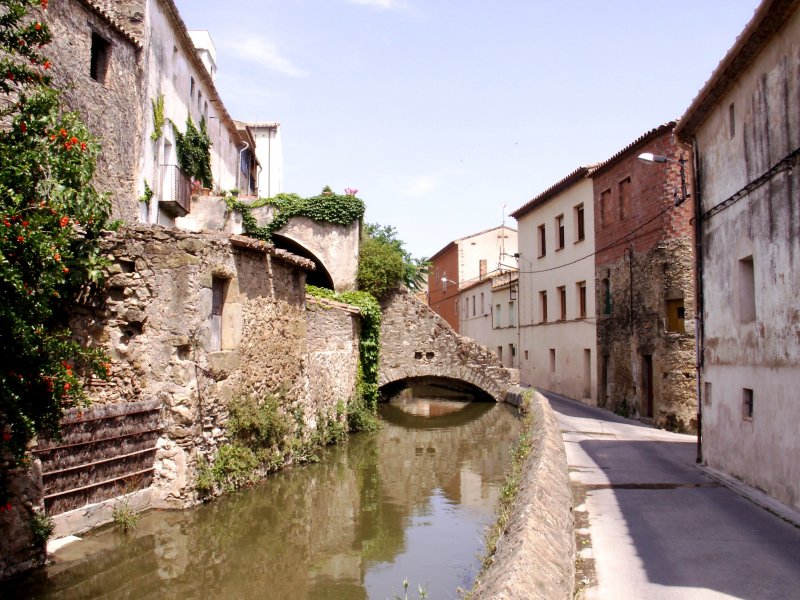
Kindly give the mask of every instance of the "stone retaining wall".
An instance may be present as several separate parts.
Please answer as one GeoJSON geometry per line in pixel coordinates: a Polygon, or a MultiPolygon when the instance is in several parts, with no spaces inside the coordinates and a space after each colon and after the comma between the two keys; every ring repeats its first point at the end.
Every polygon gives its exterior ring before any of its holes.
{"type": "MultiPolygon", "coordinates": [[[[497,549],[492,563],[476,583],[471,596],[472,600],[496,600],[573,599],[576,551],[574,538],[571,489],[562,435],[548,402],[541,394],[531,390],[532,394],[530,408],[533,417],[532,434],[533,447],[524,465],[520,490],[512,506],[512,513],[505,530],[497,543],[497,549]]],[[[507,402],[520,406],[525,389],[516,386],[508,393],[507,402]]]]}

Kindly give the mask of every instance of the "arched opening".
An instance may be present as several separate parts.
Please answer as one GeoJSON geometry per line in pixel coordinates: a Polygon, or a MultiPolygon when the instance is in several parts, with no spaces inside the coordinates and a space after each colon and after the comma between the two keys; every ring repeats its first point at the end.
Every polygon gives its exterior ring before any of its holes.
{"type": "Polygon", "coordinates": [[[318,257],[305,247],[290,238],[277,234],[273,233],[272,240],[276,248],[282,249],[312,261],[316,267],[315,271],[307,273],[307,283],[315,286],[334,290],[334,284],[330,274],[318,257]]]}
{"type": "Polygon", "coordinates": [[[412,377],[387,383],[380,388],[381,401],[385,402],[397,396],[404,396],[427,397],[468,402],[497,402],[489,393],[475,385],[465,381],[446,377],[432,376],[423,376],[421,377],[412,377]]]}

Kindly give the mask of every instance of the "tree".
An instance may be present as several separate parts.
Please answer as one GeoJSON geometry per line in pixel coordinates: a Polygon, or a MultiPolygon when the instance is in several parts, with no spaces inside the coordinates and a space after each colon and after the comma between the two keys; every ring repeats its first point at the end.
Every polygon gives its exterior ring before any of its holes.
{"type": "Polygon", "coordinates": [[[402,284],[412,290],[420,290],[426,279],[429,262],[425,259],[415,259],[405,250],[403,242],[397,238],[397,233],[394,227],[375,224],[366,224],[362,238],[357,276],[358,289],[367,291],[380,300],[386,297],[389,292],[402,284]]]}
{"type": "MultiPolygon", "coordinates": [[[[0,0],[0,105],[0,356],[4,357],[0,369],[0,447],[3,457],[19,464],[24,458],[28,443],[35,434],[57,435],[64,409],[85,401],[82,381],[93,375],[107,379],[109,366],[100,350],[82,347],[66,327],[68,312],[80,294],[87,294],[100,279],[104,261],[97,246],[101,231],[106,225],[111,204],[90,185],[99,146],[75,113],[60,114],[59,95],[50,85],[48,74],[50,64],[40,49],[50,41],[50,32],[43,20],[48,0],[0,0]]],[[[5,484],[0,473],[0,507],[7,501],[5,484]]]]}

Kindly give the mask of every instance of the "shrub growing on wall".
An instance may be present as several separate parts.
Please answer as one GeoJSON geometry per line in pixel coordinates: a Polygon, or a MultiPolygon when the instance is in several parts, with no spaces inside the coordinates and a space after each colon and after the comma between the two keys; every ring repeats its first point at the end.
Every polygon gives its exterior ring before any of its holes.
{"type": "Polygon", "coordinates": [[[189,176],[202,183],[204,187],[211,188],[213,184],[210,153],[211,141],[207,131],[205,119],[201,119],[199,130],[189,114],[186,124],[186,133],[181,133],[173,124],[176,140],[176,153],[180,168],[189,176]]]}
{"type": "MultiPolygon", "coordinates": [[[[58,93],[49,86],[50,63],[40,50],[51,38],[44,18],[47,0],[0,0],[0,209],[0,357],[0,447],[3,457],[18,463],[24,459],[27,444],[35,434],[56,435],[63,410],[85,400],[82,383],[92,374],[107,377],[108,365],[99,351],[81,347],[71,336],[66,326],[66,315],[76,298],[99,280],[103,263],[97,242],[109,215],[110,203],[91,186],[99,146],[75,114],[60,114],[58,93]]],[[[0,472],[0,507],[8,506],[4,475],[0,472]]]]}

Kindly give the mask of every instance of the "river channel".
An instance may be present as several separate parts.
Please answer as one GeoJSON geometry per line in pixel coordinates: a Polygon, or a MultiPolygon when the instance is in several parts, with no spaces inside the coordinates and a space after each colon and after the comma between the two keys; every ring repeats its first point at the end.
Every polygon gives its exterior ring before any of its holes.
{"type": "Polygon", "coordinates": [[[469,589],[478,569],[486,526],[492,522],[512,443],[519,437],[520,424],[513,409],[504,404],[456,402],[412,397],[380,405],[383,426],[379,433],[352,435],[346,443],[326,449],[321,463],[292,468],[270,476],[263,484],[187,511],[152,511],[142,515],[134,531],[126,537],[109,526],[61,549],[52,565],[0,592],[0,596],[31,598],[288,599],[358,600],[403,598],[403,580],[409,581],[409,598],[418,598],[417,586],[422,586],[430,600],[459,599],[458,587],[469,589]]]}

